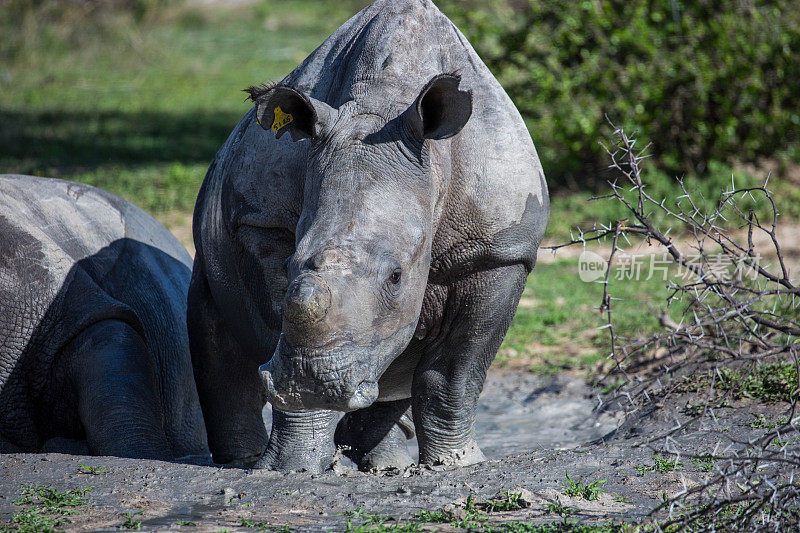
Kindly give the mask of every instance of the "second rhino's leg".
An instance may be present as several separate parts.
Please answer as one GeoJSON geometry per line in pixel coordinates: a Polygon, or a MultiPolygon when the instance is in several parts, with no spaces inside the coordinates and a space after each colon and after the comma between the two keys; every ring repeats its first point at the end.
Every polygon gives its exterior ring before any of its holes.
{"type": "Polygon", "coordinates": [[[152,359],[144,341],[134,328],[121,320],[105,320],[89,327],[71,341],[62,351],[60,359],[66,366],[73,393],[77,400],[77,410],[91,454],[169,460],[172,456],[164,429],[159,388],[152,359]]]}
{"type": "Polygon", "coordinates": [[[335,436],[335,443],[340,446],[347,446],[351,449],[345,453],[363,470],[397,468],[403,468],[413,463],[407,449],[406,442],[414,434],[413,423],[407,414],[411,403],[410,399],[388,402],[377,402],[366,408],[347,413],[338,424],[335,436]]]}
{"type": "Polygon", "coordinates": [[[455,283],[448,288],[447,300],[437,338],[431,340],[415,372],[412,389],[414,419],[420,450],[420,463],[468,465],[485,459],[475,439],[474,426],[478,400],[488,368],[493,360],[513,317],[524,287],[528,271],[524,265],[516,264],[476,273],[455,283]]]}
{"type": "Polygon", "coordinates": [[[226,326],[211,296],[204,274],[197,270],[192,277],[188,298],[187,321],[194,375],[208,437],[208,443],[214,462],[236,466],[250,466],[261,457],[267,442],[267,435],[262,416],[262,409],[266,402],[266,393],[258,372],[259,365],[264,362],[248,356],[241,348],[226,326]]]}
{"type": "Polygon", "coordinates": [[[303,470],[313,473],[324,471],[332,464],[335,450],[334,433],[339,416],[338,412],[323,410],[312,410],[296,412],[283,412],[273,408],[272,414],[273,420],[272,429],[266,451],[254,468],[264,468],[281,471],[292,471],[303,470]]]}

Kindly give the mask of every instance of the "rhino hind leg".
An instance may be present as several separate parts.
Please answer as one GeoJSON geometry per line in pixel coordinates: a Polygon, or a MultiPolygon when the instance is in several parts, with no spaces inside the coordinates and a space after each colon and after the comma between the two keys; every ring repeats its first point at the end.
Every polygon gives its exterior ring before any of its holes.
{"type": "Polygon", "coordinates": [[[413,463],[405,442],[414,435],[413,423],[406,413],[409,410],[411,399],[388,402],[377,402],[366,408],[347,413],[338,424],[335,435],[335,444],[346,448],[345,454],[357,464],[364,471],[389,469],[394,468],[402,469],[413,463]]]}
{"type": "Polygon", "coordinates": [[[77,402],[77,412],[85,433],[89,451],[93,454],[135,458],[172,459],[165,433],[159,388],[153,363],[144,340],[131,326],[121,320],[104,320],[87,328],[67,345],[62,353],[62,360],[67,361],[69,374],[77,402]]]}
{"type": "Polygon", "coordinates": [[[478,400],[486,374],[507,331],[523,291],[528,272],[523,264],[513,264],[477,273],[452,284],[443,322],[450,325],[447,336],[424,355],[415,372],[412,388],[414,420],[420,448],[420,463],[464,466],[485,460],[474,436],[474,426],[478,400]]]}

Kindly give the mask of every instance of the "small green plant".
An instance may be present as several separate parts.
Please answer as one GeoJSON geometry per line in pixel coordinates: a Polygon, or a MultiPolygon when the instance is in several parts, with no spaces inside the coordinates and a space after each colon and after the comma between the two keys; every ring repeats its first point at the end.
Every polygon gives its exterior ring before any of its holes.
{"type": "Polygon", "coordinates": [[[253,528],[262,531],[266,531],[272,529],[272,526],[268,522],[264,521],[256,521],[240,517],[240,526],[243,527],[253,528]]]}
{"type": "Polygon", "coordinates": [[[123,528],[129,530],[141,530],[141,522],[135,519],[136,516],[142,514],[142,511],[138,511],[134,512],[121,513],[121,516],[125,519],[121,526],[123,528]]]}
{"type": "Polygon", "coordinates": [[[481,510],[491,508],[497,511],[515,509],[517,505],[526,506],[527,502],[519,496],[512,496],[507,492],[501,492],[491,500],[484,502],[476,502],[473,494],[469,494],[463,508],[458,512],[442,509],[438,511],[419,511],[414,515],[414,519],[422,522],[435,523],[446,523],[462,529],[483,529],[488,518],[481,510]]]}
{"type": "Polygon", "coordinates": [[[679,462],[677,458],[670,459],[659,456],[661,455],[656,455],[653,457],[654,463],[653,470],[663,473],[677,470],[678,468],[683,467],[683,464],[679,462]]]}
{"type": "Polygon", "coordinates": [[[180,520],[174,523],[176,525],[184,527],[190,527],[197,526],[197,524],[192,521],[180,520]]]}
{"type": "Polygon", "coordinates": [[[707,454],[691,460],[691,463],[698,468],[701,472],[710,472],[714,470],[717,461],[710,455],[707,454]]]}
{"type": "Polygon", "coordinates": [[[453,515],[447,511],[442,510],[436,511],[421,510],[414,515],[414,519],[424,522],[433,523],[449,523],[454,520],[453,515]]]}
{"type": "Polygon", "coordinates": [[[580,481],[574,481],[569,477],[568,472],[565,472],[567,482],[563,494],[572,497],[580,497],[589,501],[599,499],[599,496],[602,491],[602,487],[606,481],[605,479],[600,480],[587,484],[580,481]]]}
{"type": "Polygon", "coordinates": [[[83,474],[98,475],[107,474],[103,466],[92,466],[83,464],[79,464],[79,473],[83,474]]]}
{"type": "Polygon", "coordinates": [[[722,379],[719,384],[719,389],[725,391],[731,391],[736,398],[752,398],[768,403],[781,402],[789,402],[797,396],[798,369],[793,362],[784,361],[774,363],[760,364],[748,369],[740,369],[721,368],[722,379]]]}
{"type": "Polygon", "coordinates": [[[66,508],[83,506],[87,503],[86,496],[92,487],[84,489],[75,489],[62,492],[51,486],[45,486],[30,484],[24,484],[21,486],[22,492],[21,497],[13,502],[17,505],[34,505],[48,511],[57,510],[61,511],[61,514],[70,514],[75,511],[66,508]]]}
{"type": "Polygon", "coordinates": [[[38,532],[50,532],[62,525],[70,522],[68,516],[77,512],[77,508],[87,503],[86,496],[91,488],[60,491],[51,486],[44,486],[24,483],[21,487],[21,496],[12,503],[25,507],[14,513],[9,522],[10,527],[0,527],[0,532],[15,532],[19,533],[38,532]]]}
{"type": "Polygon", "coordinates": [[[657,454],[653,457],[654,465],[641,465],[633,467],[636,469],[640,476],[645,476],[647,472],[654,472],[652,471],[663,473],[674,471],[684,466],[677,458],[671,459],[665,458],[657,454]]]}
{"type": "Polygon", "coordinates": [[[623,495],[618,493],[614,493],[613,495],[614,499],[615,502],[624,503],[632,503],[630,499],[623,495]]]}
{"type": "Polygon", "coordinates": [[[753,414],[754,419],[750,422],[749,426],[754,429],[763,428],[769,430],[775,429],[776,427],[785,425],[788,423],[788,419],[785,417],[780,417],[774,421],[770,421],[764,414],[753,414]]]}
{"type": "Polygon", "coordinates": [[[561,520],[563,521],[540,524],[523,522],[518,521],[501,524],[484,529],[484,533],[619,533],[636,531],[635,529],[627,525],[611,523],[601,524],[591,524],[573,523],[566,519],[561,520]]]}
{"type": "Polygon", "coordinates": [[[489,513],[516,510],[530,507],[531,504],[523,498],[521,493],[515,493],[507,491],[500,492],[494,497],[477,505],[479,508],[489,513]]]}
{"type": "Polygon", "coordinates": [[[357,509],[346,513],[347,519],[344,530],[348,533],[361,533],[370,532],[374,533],[393,532],[398,533],[415,532],[421,530],[421,524],[410,521],[403,522],[390,516],[386,516],[364,512],[363,505],[357,509]]]}
{"type": "Polygon", "coordinates": [[[574,513],[578,510],[572,507],[565,506],[559,501],[556,501],[545,504],[544,508],[545,514],[554,514],[566,518],[574,513]]]}

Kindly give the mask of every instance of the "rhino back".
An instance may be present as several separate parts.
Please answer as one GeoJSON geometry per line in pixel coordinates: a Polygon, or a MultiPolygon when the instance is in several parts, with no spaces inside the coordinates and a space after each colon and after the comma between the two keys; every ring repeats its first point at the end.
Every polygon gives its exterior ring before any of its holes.
{"type": "Polygon", "coordinates": [[[355,113],[372,113],[390,121],[411,106],[427,82],[440,73],[455,73],[461,77],[461,87],[472,92],[473,114],[463,129],[452,139],[432,143],[432,177],[440,183],[442,195],[436,207],[437,231],[433,246],[433,272],[471,268],[483,262],[499,264],[523,262],[531,269],[549,217],[548,191],[538,155],[522,118],[509,97],[460,31],[430,0],[378,0],[354,16],[332,35],[283,81],[336,108],[349,101],[355,113]]]}
{"type": "Polygon", "coordinates": [[[0,332],[4,341],[0,345],[0,402],[8,409],[2,423],[2,431],[28,434],[21,426],[54,413],[42,411],[41,404],[69,387],[49,372],[54,359],[65,344],[89,325],[108,318],[124,320],[138,330],[146,340],[159,372],[165,407],[184,406],[178,413],[186,413],[185,404],[198,404],[191,377],[185,321],[185,300],[192,259],[163,226],[130,203],[99,189],[67,181],[26,176],[0,176],[0,222],[7,237],[0,245],[0,332]]]}

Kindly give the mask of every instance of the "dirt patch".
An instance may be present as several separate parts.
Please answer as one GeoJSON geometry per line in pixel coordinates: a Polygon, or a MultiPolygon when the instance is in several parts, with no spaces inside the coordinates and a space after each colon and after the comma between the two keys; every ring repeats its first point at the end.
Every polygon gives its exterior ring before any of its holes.
{"type": "Polygon", "coordinates": [[[52,485],[61,490],[89,488],[88,504],[58,529],[81,530],[113,529],[125,522],[129,512],[147,531],[191,527],[193,531],[213,531],[285,525],[300,531],[344,530],[348,513],[361,508],[361,514],[350,517],[357,524],[368,513],[410,520],[421,511],[458,508],[471,493],[476,501],[491,498],[501,491],[524,492],[531,505],[509,511],[485,512],[481,515],[488,523],[516,521],[550,522],[564,519],[593,523],[640,520],[667,495],[701,482],[709,473],[684,458],[674,470],[662,472],[652,467],[659,445],[658,435],[684,423],[685,429],[663,442],[681,453],[707,453],[720,444],[734,446],[764,431],[750,426],[756,411],[773,418],[780,408],[749,404],[718,411],[715,418],[692,425],[677,399],[655,410],[633,413],[618,430],[619,412],[602,403],[585,382],[564,376],[550,378],[493,371],[486,385],[476,429],[489,461],[466,468],[434,467],[370,474],[347,468],[318,475],[245,470],[127,459],[46,454],[15,454],[0,456],[0,522],[7,522],[21,507],[12,502],[19,497],[21,484],[52,485]],[[600,484],[596,499],[566,495],[567,477],[576,482],[600,484]],[[103,468],[101,473],[91,476],[82,465],[103,468]],[[724,420],[724,432],[715,431],[724,420]]]}

